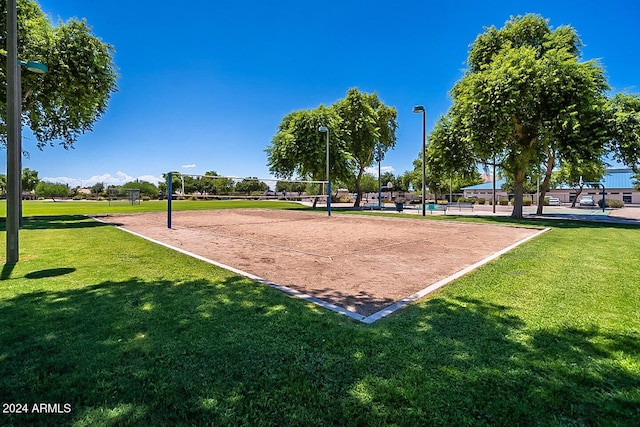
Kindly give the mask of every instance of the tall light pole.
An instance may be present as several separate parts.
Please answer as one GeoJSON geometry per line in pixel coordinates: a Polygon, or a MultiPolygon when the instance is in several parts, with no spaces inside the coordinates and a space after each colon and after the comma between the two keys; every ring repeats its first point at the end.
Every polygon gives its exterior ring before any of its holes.
{"type": "Polygon", "coordinates": [[[422,113],[422,185],[422,216],[425,216],[426,212],[425,201],[425,162],[426,140],[426,109],[422,106],[413,106],[413,113],[422,113]]]}
{"type": "Polygon", "coordinates": [[[17,41],[17,0],[7,0],[7,54],[6,58],[7,72],[7,187],[6,214],[6,263],[16,263],[19,259],[19,231],[21,212],[21,166],[22,162],[21,135],[21,86],[20,65],[33,72],[44,73],[48,71],[45,65],[30,61],[26,62],[18,60],[17,41]]]}
{"type": "Polygon", "coordinates": [[[320,126],[317,131],[321,132],[326,133],[326,170],[327,192],[327,205],[328,215],[331,216],[331,187],[329,169],[329,131],[328,127],[324,126],[320,126]]]}
{"type": "Polygon", "coordinates": [[[378,208],[381,209],[381,162],[384,157],[384,146],[382,143],[378,142],[375,147],[374,155],[375,159],[378,163],[378,208]]]}
{"type": "Polygon", "coordinates": [[[17,0],[7,0],[7,54],[6,58],[7,78],[7,179],[6,224],[6,263],[14,263],[18,261],[18,236],[20,209],[20,168],[20,113],[19,72],[17,56],[17,0]]]}

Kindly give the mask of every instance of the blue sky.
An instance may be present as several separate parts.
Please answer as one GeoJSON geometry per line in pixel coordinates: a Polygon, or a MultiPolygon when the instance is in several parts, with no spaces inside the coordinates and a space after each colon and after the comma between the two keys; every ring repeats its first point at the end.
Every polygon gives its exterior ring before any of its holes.
{"type": "Polygon", "coordinates": [[[486,25],[500,27],[512,16],[535,12],[550,20],[551,26],[572,25],[584,41],[583,59],[601,58],[613,91],[640,92],[640,4],[637,0],[587,1],[540,0],[430,1],[312,1],[254,1],[194,0],[187,2],[138,0],[134,1],[40,0],[41,7],[55,22],[73,17],[85,18],[97,36],[116,47],[115,61],[119,69],[118,92],[113,95],[107,112],[90,132],[80,137],[73,151],[54,146],[39,151],[28,131],[24,130],[24,147],[30,154],[22,166],[37,170],[41,179],[85,186],[100,182],[117,185],[137,178],[153,180],[169,170],[200,174],[210,170],[229,176],[269,176],[264,149],[268,146],[282,117],[292,111],[328,105],[343,97],[351,86],[365,92],[376,92],[385,103],[398,109],[397,147],[388,153],[383,166],[397,174],[409,170],[421,146],[421,116],[412,112],[413,105],[422,104],[427,108],[427,131],[450,106],[449,91],[463,73],[469,45],[486,25]]]}

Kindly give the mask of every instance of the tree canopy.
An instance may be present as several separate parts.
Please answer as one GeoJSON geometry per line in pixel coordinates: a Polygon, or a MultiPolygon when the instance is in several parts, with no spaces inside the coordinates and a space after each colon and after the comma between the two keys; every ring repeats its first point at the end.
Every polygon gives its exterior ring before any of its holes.
{"type": "Polygon", "coordinates": [[[303,179],[324,180],[326,175],[326,133],[319,132],[319,126],[326,126],[329,130],[329,167],[331,180],[343,182],[355,188],[357,194],[355,205],[359,205],[362,195],[361,182],[365,173],[365,169],[374,163],[374,153],[377,143],[384,152],[393,147],[396,141],[397,115],[395,108],[384,105],[377,95],[364,93],[352,88],[347,92],[347,96],[328,107],[321,105],[315,109],[294,111],[283,118],[276,133],[266,150],[269,170],[278,178],[287,178],[298,177],[303,179]]]}
{"type": "Polygon", "coordinates": [[[150,182],[142,180],[135,180],[124,184],[118,188],[118,195],[122,195],[126,194],[126,190],[133,190],[135,189],[140,190],[140,195],[144,197],[155,198],[158,196],[158,186],[150,182]]]}
{"type": "Polygon", "coordinates": [[[50,198],[55,201],[55,197],[62,198],[67,197],[69,193],[69,189],[67,184],[61,183],[53,183],[42,181],[40,181],[37,185],[35,189],[35,193],[37,197],[50,198]]]}
{"type": "Polygon", "coordinates": [[[612,150],[616,159],[621,161],[632,168],[637,175],[640,175],[640,96],[635,94],[619,93],[612,98],[610,104],[610,127],[612,135],[612,150]]]}
{"type": "Polygon", "coordinates": [[[329,131],[329,147],[330,155],[329,168],[330,176],[334,179],[344,179],[349,176],[351,158],[342,139],[341,120],[332,107],[320,106],[312,110],[299,110],[288,114],[283,118],[271,143],[266,150],[269,170],[277,177],[287,179],[295,177],[307,180],[324,180],[326,176],[326,153],[327,149],[326,134],[319,132],[319,126],[326,126],[329,131]]]}
{"type": "Polygon", "coordinates": [[[40,181],[38,177],[38,172],[34,170],[28,168],[24,168],[22,171],[21,182],[22,180],[22,191],[30,192],[30,191],[34,190],[37,185],[40,181]]]}
{"type": "Polygon", "coordinates": [[[471,46],[468,59],[468,70],[452,89],[453,105],[441,126],[435,128],[433,141],[454,141],[463,151],[453,150],[440,154],[448,159],[439,162],[453,167],[458,163],[464,171],[472,164],[489,164],[495,159],[500,161],[499,167],[514,181],[514,206],[512,217],[522,218],[522,199],[525,180],[532,167],[545,162],[553,167],[553,158],[594,160],[602,155],[610,137],[606,123],[606,103],[605,91],[609,89],[601,66],[595,61],[580,61],[580,40],[573,27],[563,26],[554,30],[540,15],[530,14],[510,19],[501,30],[491,27],[477,37],[471,46]],[[437,133],[444,133],[447,138],[439,137],[437,133]],[[461,153],[465,158],[456,159],[461,153]],[[440,127],[447,127],[445,133],[440,127]]]}
{"type": "Polygon", "coordinates": [[[554,178],[557,184],[563,184],[572,187],[576,193],[571,207],[575,207],[575,204],[583,190],[585,182],[599,182],[604,176],[606,172],[605,164],[599,159],[591,161],[584,161],[578,160],[569,162],[565,161],[561,161],[559,170],[554,173],[554,178]]]}
{"type": "Polygon", "coordinates": [[[347,92],[347,96],[333,105],[341,120],[340,125],[342,138],[345,143],[346,150],[351,156],[352,165],[350,178],[356,188],[356,198],[354,206],[359,206],[362,196],[361,180],[367,167],[371,166],[375,161],[376,151],[381,155],[389,149],[395,147],[397,125],[396,121],[397,113],[395,108],[384,105],[375,93],[371,94],[362,93],[353,87],[347,92]]]}
{"type": "MultiPolygon", "coordinates": [[[[20,60],[40,62],[48,66],[49,71],[44,74],[36,74],[24,71],[22,75],[22,123],[31,129],[40,148],[57,142],[66,148],[71,148],[80,135],[92,129],[93,125],[106,111],[111,94],[116,91],[117,72],[113,60],[114,48],[94,35],[85,20],[72,19],[54,25],[34,0],[17,0],[18,28],[18,51],[20,60]]],[[[0,87],[0,143],[6,144],[6,84],[0,87]]],[[[6,0],[0,0],[0,53],[6,57],[6,0]]],[[[0,62],[0,79],[6,82],[6,62],[3,58],[0,62]]]]}

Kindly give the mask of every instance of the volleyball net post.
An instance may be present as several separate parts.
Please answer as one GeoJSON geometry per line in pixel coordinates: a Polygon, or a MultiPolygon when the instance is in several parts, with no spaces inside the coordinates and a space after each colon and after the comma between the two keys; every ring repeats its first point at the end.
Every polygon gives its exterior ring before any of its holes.
{"type": "Polygon", "coordinates": [[[172,224],[171,220],[172,216],[172,206],[173,190],[172,185],[173,177],[173,173],[169,171],[167,178],[167,202],[168,200],[167,207],[167,226],[170,230],[172,224]]]}
{"type": "Polygon", "coordinates": [[[172,228],[172,214],[173,208],[172,204],[174,199],[182,200],[187,198],[195,200],[267,200],[298,201],[302,203],[308,203],[312,200],[314,208],[318,200],[326,197],[326,207],[328,216],[331,216],[331,181],[301,180],[266,178],[208,175],[186,174],[175,172],[167,172],[167,227],[172,228]]]}

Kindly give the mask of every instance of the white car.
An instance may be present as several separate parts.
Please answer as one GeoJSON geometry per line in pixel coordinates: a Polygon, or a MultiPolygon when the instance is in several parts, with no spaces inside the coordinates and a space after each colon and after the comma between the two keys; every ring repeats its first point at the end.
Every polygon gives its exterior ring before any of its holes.
{"type": "Polygon", "coordinates": [[[580,206],[595,206],[595,202],[592,196],[582,196],[579,201],[580,206]]]}
{"type": "Polygon", "coordinates": [[[547,200],[547,204],[551,206],[560,206],[561,204],[560,198],[547,196],[547,197],[544,198],[547,200]]]}

